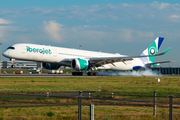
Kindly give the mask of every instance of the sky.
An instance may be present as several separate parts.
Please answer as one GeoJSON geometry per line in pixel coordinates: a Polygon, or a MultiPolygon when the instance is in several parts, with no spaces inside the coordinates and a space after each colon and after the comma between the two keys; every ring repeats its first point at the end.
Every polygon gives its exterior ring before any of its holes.
{"type": "MultiPolygon", "coordinates": [[[[158,37],[165,37],[164,41],[160,49],[160,52],[171,46],[171,50],[163,56],[154,58],[156,62],[169,60],[175,62],[162,65],[160,66],[167,66],[180,67],[179,47],[180,43],[180,0],[175,0],[171,1],[167,0],[159,0],[155,1],[151,0],[91,0],[87,1],[83,0],[0,0],[0,33],[1,53],[9,46],[16,43],[30,43],[47,45],[79,49],[79,46],[82,45],[81,49],[87,50],[107,52],[110,53],[119,53],[125,55],[130,55],[135,56],[139,55],[158,37]]],[[[1,61],[9,60],[2,56],[1,61]]]]}

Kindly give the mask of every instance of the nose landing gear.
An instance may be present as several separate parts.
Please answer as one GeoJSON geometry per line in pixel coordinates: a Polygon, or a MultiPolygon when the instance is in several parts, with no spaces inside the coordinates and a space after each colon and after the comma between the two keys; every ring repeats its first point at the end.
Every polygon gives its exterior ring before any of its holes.
{"type": "Polygon", "coordinates": [[[14,68],[16,66],[14,65],[15,59],[10,59],[10,61],[11,61],[13,65],[11,65],[11,68],[14,68]]]}
{"type": "Polygon", "coordinates": [[[16,65],[11,65],[11,68],[14,68],[15,66],[16,65]]]}

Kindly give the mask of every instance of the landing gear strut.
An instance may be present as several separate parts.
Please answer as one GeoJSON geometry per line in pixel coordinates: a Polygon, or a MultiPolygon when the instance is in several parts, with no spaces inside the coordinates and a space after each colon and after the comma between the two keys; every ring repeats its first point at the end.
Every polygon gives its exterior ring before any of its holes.
{"type": "Polygon", "coordinates": [[[15,59],[10,59],[10,61],[11,61],[13,65],[11,65],[11,68],[14,68],[15,67],[14,62],[15,64],[15,59]]]}
{"type": "Polygon", "coordinates": [[[87,75],[90,76],[98,76],[98,72],[88,72],[87,75]]]}

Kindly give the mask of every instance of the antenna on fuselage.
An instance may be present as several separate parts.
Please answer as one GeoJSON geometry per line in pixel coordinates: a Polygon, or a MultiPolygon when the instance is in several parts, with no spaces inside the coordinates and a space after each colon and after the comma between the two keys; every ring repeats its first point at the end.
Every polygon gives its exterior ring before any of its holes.
{"type": "Polygon", "coordinates": [[[82,45],[80,43],[79,47],[81,50],[82,45]]]}

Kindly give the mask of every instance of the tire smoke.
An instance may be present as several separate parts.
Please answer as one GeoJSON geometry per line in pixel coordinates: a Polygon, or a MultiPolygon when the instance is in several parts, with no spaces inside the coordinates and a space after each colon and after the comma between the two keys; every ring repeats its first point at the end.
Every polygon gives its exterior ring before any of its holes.
{"type": "Polygon", "coordinates": [[[100,71],[99,70],[98,75],[103,76],[162,76],[162,74],[159,74],[158,71],[153,71],[149,69],[145,69],[147,70],[132,71],[121,72],[123,71],[119,72],[121,71],[114,71],[104,72],[100,71]]]}

